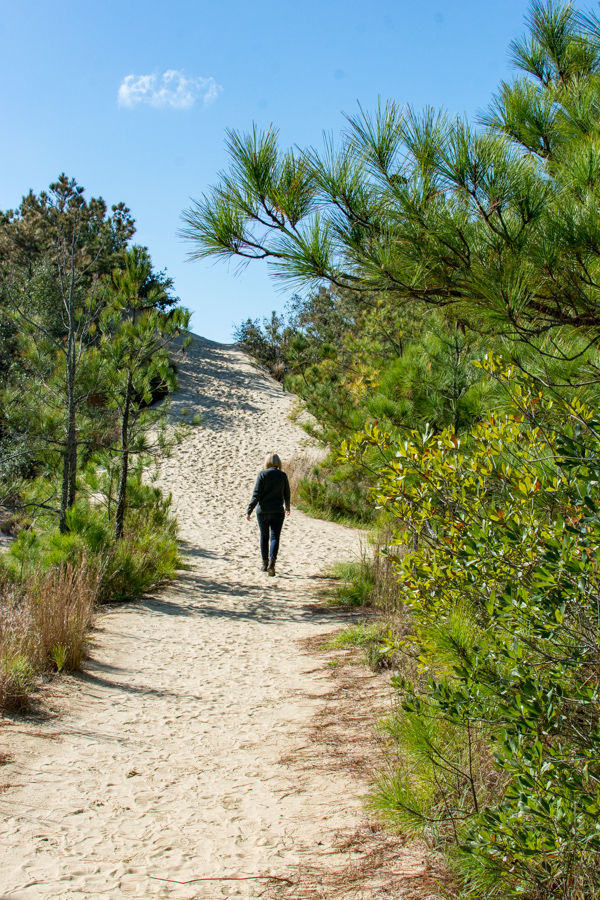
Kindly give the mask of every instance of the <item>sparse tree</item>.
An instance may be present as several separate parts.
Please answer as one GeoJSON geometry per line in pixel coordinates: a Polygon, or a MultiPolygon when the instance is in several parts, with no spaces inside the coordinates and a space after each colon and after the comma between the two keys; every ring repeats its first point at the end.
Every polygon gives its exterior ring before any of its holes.
{"type": "Polygon", "coordinates": [[[114,522],[115,538],[123,538],[130,458],[132,454],[147,453],[149,449],[147,437],[149,431],[158,431],[160,422],[164,420],[166,408],[150,411],[154,393],[174,387],[175,376],[169,358],[169,348],[176,338],[181,338],[182,349],[190,342],[187,335],[190,313],[181,307],[164,313],[165,291],[153,276],[151,262],[145,248],[134,246],[127,253],[124,270],[115,270],[113,277],[114,299],[102,318],[100,352],[108,367],[107,376],[111,401],[118,411],[120,420],[119,475],[114,522]]]}
{"type": "Polygon", "coordinates": [[[21,350],[22,377],[16,387],[25,391],[35,414],[29,417],[23,415],[24,397],[13,385],[12,402],[5,410],[21,433],[31,430],[36,439],[42,441],[61,458],[61,486],[58,512],[61,532],[67,531],[67,512],[73,505],[76,498],[80,415],[93,387],[85,373],[86,358],[93,353],[96,327],[105,301],[106,286],[101,276],[103,258],[116,259],[132,226],[125,207],[119,207],[114,220],[106,219],[106,207],[103,201],[86,202],[82,188],[62,175],[58,182],[50,186],[50,193],[25,198],[18,214],[7,215],[0,231],[0,244],[2,251],[2,297],[6,308],[21,332],[23,343],[21,350]]]}

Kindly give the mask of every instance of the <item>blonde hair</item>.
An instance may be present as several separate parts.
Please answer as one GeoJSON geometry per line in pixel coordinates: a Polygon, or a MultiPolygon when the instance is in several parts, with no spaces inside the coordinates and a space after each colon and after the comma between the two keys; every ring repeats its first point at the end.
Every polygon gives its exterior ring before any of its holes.
{"type": "Polygon", "coordinates": [[[275,468],[282,470],[282,465],[281,460],[277,453],[272,452],[267,455],[265,459],[264,465],[264,469],[275,468]]]}

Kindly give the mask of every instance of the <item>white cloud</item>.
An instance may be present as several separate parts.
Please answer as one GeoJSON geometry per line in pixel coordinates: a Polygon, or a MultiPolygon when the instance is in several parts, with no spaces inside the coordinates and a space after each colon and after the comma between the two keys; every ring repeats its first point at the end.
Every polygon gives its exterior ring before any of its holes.
{"type": "Polygon", "coordinates": [[[223,88],[212,78],[188,78],[181,71],[169,70],[162,75],[127,75],[118,90],[118,105],[131,108],[139,104],[145,104],[157,107],[170,107],[176,109],[190,109],[199,98],[206,106],[216,100],[223,88]]]}

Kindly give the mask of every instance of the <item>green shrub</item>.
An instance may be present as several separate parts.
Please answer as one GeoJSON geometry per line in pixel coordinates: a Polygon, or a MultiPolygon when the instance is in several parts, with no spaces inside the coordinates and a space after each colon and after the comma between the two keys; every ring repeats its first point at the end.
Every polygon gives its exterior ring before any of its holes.
{"type": "Polygon", "coordinates": [[[328,573],[328,577],[338,581],[328,593],[331,602],[337,605],[361,606],[370,604],[374,582],[372,562],[365,558],[354,561],[336,563],[328,573]]]}
{"type": "Polygon", "coordinates": [[[136,529],[129,527],[124,539],[111,545],[103,561],[104,565],[100,590],[100,596],[103,601],[117,601],[139,596],[157,585],[175,577],[182,564],[176,538],[177,530],[174,520],[160,528],[153,524],[144,522],[140,515],[136,529]]]}
{"type": "Polygon", "coordinates": [[[392,663],[392,657],[389,652],[389,640],[387,639],[389,628],[386,623],[380,621],[369,625],[363,621],[342,630],[324,645],[325,649],[359,648],[364,651],[366,664],[374,670],[389,667],[392,663]]]}
{"type": "Polygon", "coordinates": [[[411,608],[413,633],[390,639],[390,650],[410,655],[419,671],[415,677],[394,677],[399,709],[384,726],[395,742],[397,760],[373,793],[373,803],[386,818],[442,847],[451,848],[467,897],[521,897],[530,900],[591,900],[600,894],[600,645],[598,637],[598,605],[600,601],[600,420],[578,397],[549,399],[534,381],[490,359],[485,367],[510,390],[518,414],[491,415],[460,440],[451,428],[439,434],[414,432],[401,442],[371,427],[345,448],[349,458],[377,445],[382,460],[376,501],[394,514],[397,525],[396,542],[406,550],[394,563],[405,603],[411,608]]]}
{"type": "Polygon", "coordinates": [[[91,505],[82,499],[67,513],[67,521],[70,531],[64,535],[54,528],[22,531],[12,546],[7,564],[14,577],[21,578],[34,570],[48,571],[68,565],[79,566],[84,559],[98,571],[98,599],[102,602],[121,600],[138,596],[157,584],[174,577],[182,562],[177,543],[177,523],[171,512],[171,498],[163,496],[158,488],[132,480],[130,500],[125,522],[125,537],[119,541],[114,541],[112,524],[104,507],[91,505]]]}

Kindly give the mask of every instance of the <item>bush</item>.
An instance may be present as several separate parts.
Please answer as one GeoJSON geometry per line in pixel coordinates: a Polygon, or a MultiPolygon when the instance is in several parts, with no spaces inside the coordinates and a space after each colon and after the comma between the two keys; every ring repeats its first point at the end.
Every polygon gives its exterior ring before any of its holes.
{"type": "Polygon", "coordinates": [[[416,677],[395,677],[399,711],[386,724],[396,746],[397,761],[375,789],[373,804],[398,826],[424,835],[431,844],[451,849],[468,897],[591,900],[600,894],[600,646],[598,636],[600,529],[600,422],[580,398],[549,400],[534,381],[490,359],[485,367],[509,389],[519,413],[489,417],[460,440],[451,428],[439,434],[414,432],[401,442],[371,427],[344,448],[349,458],[377,445],[383,461],[376,501],[395,515],[397,545],[412,549],[393,562],[415,630],[390,641],[390,648],[411,656],[419,670],[416,677]]]}
{"type": "Polygon", "coordinates": [[[125,537],[119,541],[114,541],[112,525],[104,508],[81,500],[68,512],[67,521],[70,531],[64,535],[51,527],[26,530],[20,533],[9,554],[8,565],[15,579],[26,576],[34,570],[48,571],[68,565],[78,567],[84,560],[98,572],[98,598],[100,602],[118,601],[138,596],[158,584],[174,577],[182,563],[177,544],[177,523],[171,512],[171,496],[164,497],[159,489],[146,485],[138,484],[127,511],[125,523],[125,537]]]}
{"type": "Polygon", "coordinates": [[[103,561],[103,568],[100,589],[100,596],[103,602],[124,600],[137,597],[159,584],[174,578],[177,572],[182,566],[182,559],[178,549],[176,536],[177,532],[176,522],[172,520],[160,528],[151,523],[143,522],[140,514],[137,529],[130,528],[122,540],[111,545],[103,561]]]}

